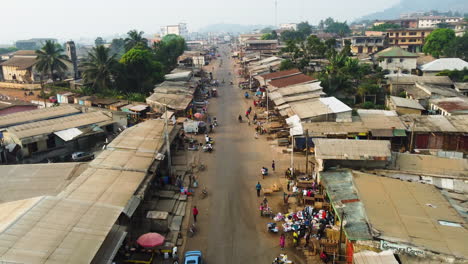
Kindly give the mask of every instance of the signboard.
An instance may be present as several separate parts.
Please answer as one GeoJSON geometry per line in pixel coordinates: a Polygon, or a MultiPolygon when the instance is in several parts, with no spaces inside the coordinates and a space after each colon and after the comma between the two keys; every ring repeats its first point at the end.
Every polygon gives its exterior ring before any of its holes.
{"type": "Polygon", "coordinates": [[[381,250],[390,250],[394,252],[396,254],[406,254],[416,256],[421,256],[426,255],[424,251],[411,246],[398,244],[392,243],[387,241],[381,240],[380,242],[380,246],[381,250]]]}

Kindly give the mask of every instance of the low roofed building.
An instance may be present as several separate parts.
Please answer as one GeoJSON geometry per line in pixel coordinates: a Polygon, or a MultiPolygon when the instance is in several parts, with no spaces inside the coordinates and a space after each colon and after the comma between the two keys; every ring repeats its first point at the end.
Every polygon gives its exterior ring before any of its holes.
{"type": "Polygon", "coordinates": [[[449,71],[458,70],[463,70],[464,68],[468,68],[468,62],[465,61],[459,58],[441,58],[420,66],[419,68],[425,77],[426,76],[434,76],[441,72],[445,70],[451,70],[449,71]]]}
{"type": "Polygon", "coordinates": [[[313,140],[315,147],[315,158],[318,164],[317,170],[321,171],[331,167],[341,166],[349,168],[381,168],[386,167],[391,158],[391,145],[390,141],[384,140],[359,140],[337,139],[315,138],[313,140]]]}
{"type": "Polygon", "coordinates": [[[468,98],[464,97],[449,97],[451,98],[447,98],[433,99],[429,101],[430,105],[430,109],[442,115],[449,115],[447,116],[456,115],[468,115],[468,98]]]}
{"type": "Polygon", "coordinates": [[[293,102],[285,104],[277,108],[281,115],[285,117],[291,117],[297,115],[302,122],[334,121],[339,122],[351,122],[352,109],[348,106],[334,97],[323,97],[325,98],[320,98],[302,101],[293,102]]]}
{"type": "Polygon", "coordinates": [[[393,96],[389,96],[387,99],[386,104],[389,109],[394,110],[400,115],[409,114],[422,114],[420,113],[426,109],[418,102],[419,101],[393,96]]]}
{"type": "Polygon", "coordinates": [[[390,47],[386,49],[379,52],[374,56],[379,60],[379,65],[383,70],[387,70],[391,73],[410,73],[417,68],[417,59],[418,55],[417,54],[406,51],[399,47],[390,47]]]}

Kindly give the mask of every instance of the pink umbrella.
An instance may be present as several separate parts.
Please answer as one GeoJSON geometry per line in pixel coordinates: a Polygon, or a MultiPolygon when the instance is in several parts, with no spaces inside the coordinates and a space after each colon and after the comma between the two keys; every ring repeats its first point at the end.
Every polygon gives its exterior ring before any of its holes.
{"type": "Polygon", "coordinates": [[[159,246],[163,244],[165,239],[165,237],[157,233],[147,233],[145,234],[140,236],[137,240],[137,242],[140,246],[148,248],[153,247],[159,246]]]}
{"type": "Polygon", "coordinates": [[[200,119],[203,117],[203,114],[199,113],[195,113],[194,116],[195,118],[200,119]]]}

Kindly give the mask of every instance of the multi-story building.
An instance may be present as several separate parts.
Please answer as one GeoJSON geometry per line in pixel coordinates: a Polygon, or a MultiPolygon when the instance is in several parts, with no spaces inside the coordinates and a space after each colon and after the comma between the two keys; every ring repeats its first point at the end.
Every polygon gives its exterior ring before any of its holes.
{"type": "Polygon", "coordinates": [[[355,36],[343,39],[343,47],[344,45],[344,41],[347,40],[351,41],[351,52],[354,54],[369,54],[377,52],[384,49],[387,45],[386,41],[386,37],[383,35],[379,35],[381,36],[355,36]]]}
{"type": "Polygon", "coordinates": [[[36,50],[42,48],[42,47],[48,39],[49,40],[56,42],[57,42],[57,39],[49,38],[31,38],[33,39],[25,40],[20,40],[16,41],[15,45],[16,47],[17,48],[21,50],[36,50]]]}
{"type": "Polygon", "coordinates": [[[438,24],[443,23],[454,23],[459,22],[463,20],[463,18],[457,17],[434,16],[428,16],[426,17],[420,17],[418,23],[418,28],[436,28],[438,24]]]}
{"type": "Polygon", "coordinates": [[[423,46],[425,42],[425,38],[432,32],[432,29],[394,29],[392,30],[388,30],[387,33],[388,44],[391,46],[397,46],[410,52],[421,52],[423,46]]]}
{"type": "Polygon", "coordinates": [[[280,29],[291,30],[295,30],[293,31],[297,30],[297,23],[283,23],[285,24],[280,24],[280,28],[279,26],[280,29]]]}
{"type": "Polygon", "coordinates": [[[180,23],[177,25],[169,25],[161,27],[161,36],[163,37],[170,34],[173,34],[186,38],[188,37],[188,33],[187,24],[185,23],[180,23]]]}

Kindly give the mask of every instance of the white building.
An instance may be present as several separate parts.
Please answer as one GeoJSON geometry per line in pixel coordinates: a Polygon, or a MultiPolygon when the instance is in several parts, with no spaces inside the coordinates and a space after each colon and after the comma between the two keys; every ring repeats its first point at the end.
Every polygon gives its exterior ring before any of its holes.
{"type": "Polygon", "coordinates": [[[297,25],[299,24],[295,23],[283,23],[285,24],[280,24],[280,29],[291,30],[297,30],[297,25]]]}
{"type": "Polygon", "coordinates": [[[420,17],[418,21],[418,28],[436,28],[437,24],[444,23],[454,23],[462,21],[462,18],[458,17],[454,17],[434,16],[430,16],[428,17],[420,17]]]}
{"type": "Polygon", "coordinates": [[[381,51],[375,55],[379,63],[379,65],[383,70],[387,70],[391,73],[398,74],[402,73],[409,74],[413,70],[417,69],[417,61],[418,55],[414,53],[409,52],[402,49],[400,47],[394,46],[395,47],[390,47],[381,51]]]}
{"type": "Polygon", "coordinates": [[[161,27],[161,37],[163,37],[167,35],[172,34],[180,36],[186,38],[188,37],[188,33],[187,24],[185,23],[180,23],[177,25],[169,25],[161,27]]]}

